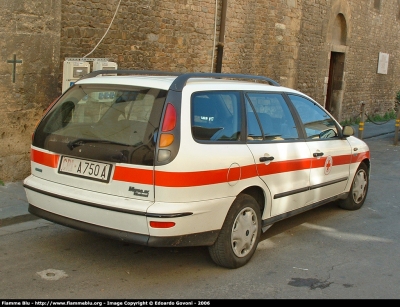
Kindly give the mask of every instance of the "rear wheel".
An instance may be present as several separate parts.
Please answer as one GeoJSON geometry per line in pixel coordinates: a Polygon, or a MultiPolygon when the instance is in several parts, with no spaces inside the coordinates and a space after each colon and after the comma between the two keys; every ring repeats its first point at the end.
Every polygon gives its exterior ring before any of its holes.
{"type": "Polygon", "coordinates": [[[369,178],[368,169],[365,163],[361,163],[355,175],[349,194],[347,198],[339,202],[339,206],[344,209],[349,210],[356,210],[361,208],[365,201],[368,189],[369,183],[369,178]]]}
{"type": "Polygon", "coordinates": [[[246,194],[242,194],[237,197],[233,203],[227,215],[216,242],[208,248],[211,257],[214,262],[220,266],[233,269],[245,265],[252,257],[257,247],[261,232],[261,213],[258,204],[254,198],[246,194]]]}

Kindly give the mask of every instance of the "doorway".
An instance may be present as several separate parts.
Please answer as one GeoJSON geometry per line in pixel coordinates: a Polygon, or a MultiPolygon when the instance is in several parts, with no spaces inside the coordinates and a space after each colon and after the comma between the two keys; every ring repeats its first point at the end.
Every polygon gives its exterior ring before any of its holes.
{"type": "Polygon", "coordinates": [[[342,107],[344,86],[343,84],[345,53],[337,52],[331,52],[329,70],[326,99],[325,103],[325,107],[339,122],[342,107]]]}

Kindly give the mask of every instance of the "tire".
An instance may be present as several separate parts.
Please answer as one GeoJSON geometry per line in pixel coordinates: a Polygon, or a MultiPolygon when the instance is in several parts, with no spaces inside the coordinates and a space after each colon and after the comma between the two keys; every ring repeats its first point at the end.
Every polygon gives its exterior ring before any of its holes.
{"type": "Polygon", "coordinates": [[[216,241],[213,245],[208,247],[209,253],[212,259],[217,265],[231,269],[238,268],[245,265],[252,257],[257,247],[261,233],[261,214],[259,205],[253,197],[245,194],[241,194],[234,201],[227,215],[216,241]]]}
{"type": "Polygon", "coordinates": [[[368,169],[365,163],[361,163],[354,177],[352,185],[348,195],[346,199],[339,201],[339,205],[342,209],[351,210],[357,210],[361,208],[365,201],[367,195],[369,184],[369,174],[368,169]]]}

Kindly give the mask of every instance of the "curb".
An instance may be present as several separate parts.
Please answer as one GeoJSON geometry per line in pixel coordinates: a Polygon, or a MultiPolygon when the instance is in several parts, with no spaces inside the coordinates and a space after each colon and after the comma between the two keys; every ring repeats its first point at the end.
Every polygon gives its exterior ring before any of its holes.
{"type": "Polygon", "coordinates": [[[24,189],[22,180],[15,182],[7,182],[3,185],[0,186],[0,227],[4,227],[18,223],[35,220],[39,218],[28,212],[28,203],[24,189]]]}

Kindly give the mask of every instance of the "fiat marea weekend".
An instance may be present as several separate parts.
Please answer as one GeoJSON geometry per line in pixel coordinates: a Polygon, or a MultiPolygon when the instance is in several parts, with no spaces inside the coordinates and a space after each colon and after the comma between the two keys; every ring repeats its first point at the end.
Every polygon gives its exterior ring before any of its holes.
{"type": "Polygon", "coordinates": [[[281,86],[271,78],[253,75],[206,73],[174,73],[150,71],[117,70],[112,72],[99,70],[88,74],[74,84],[50,106],[33,133],[31,149],[31,175],[24,180],[30,213],[61,225],[110,237],[118,240],[154,247],[207,246],[211,258],[217,265],[228,268],[238,268],[249,262],[257,248],[261,234],[276,222],[335,200],[341,208],[349,210],[360,209],[367,195],[370,172],[370,151],[365,142],[353,136],[355,130],[350,126],[342,126],[317,102],[301,92],[281,86]]]}

